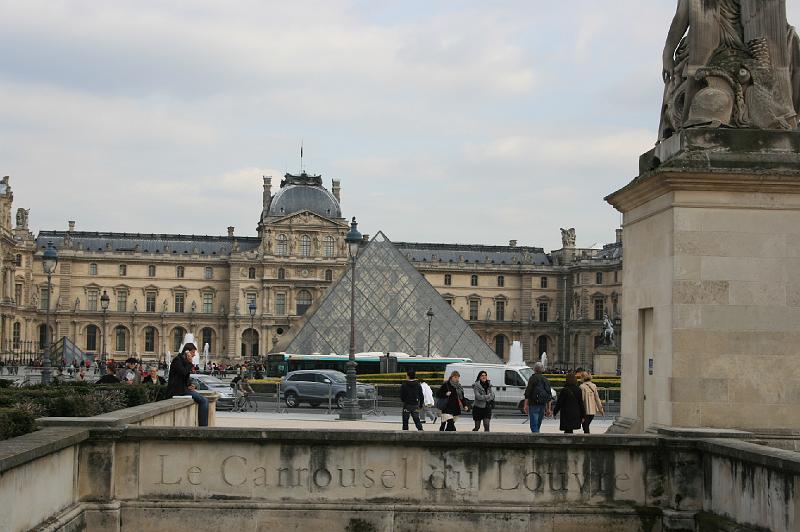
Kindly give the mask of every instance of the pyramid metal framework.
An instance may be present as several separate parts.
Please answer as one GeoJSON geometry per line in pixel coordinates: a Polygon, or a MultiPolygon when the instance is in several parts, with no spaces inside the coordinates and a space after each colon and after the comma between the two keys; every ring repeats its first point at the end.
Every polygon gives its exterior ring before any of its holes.
{"type": "MultiPolygon", "coordinates": [[[[356,265],[355,323],[357,352],[401,352],[421,356],[427,355],[428,320],[425,314],[431,307],[435,315],[431,325],[431,356],[469,357],[475,362],[496,363],[502,362],[492,350],[409,262],[383,233],[379,232],[360,253],[356,265]]],[[[286,352],[307,354],[320,353],[348,354],[349,348],[351,280],[351,269],[347,268],[345,273],[329,290],[319,305],[287,347],[286,352]]]]}

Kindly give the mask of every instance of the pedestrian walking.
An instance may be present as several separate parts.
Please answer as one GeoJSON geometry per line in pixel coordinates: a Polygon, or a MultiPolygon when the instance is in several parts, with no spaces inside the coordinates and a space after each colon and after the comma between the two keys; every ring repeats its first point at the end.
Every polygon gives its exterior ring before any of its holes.
{"type": "Polygon", "coordinates": [[[403,405],[402,410],[402,430],[409,430],[409,417],[412,418],[416,427],[419,432],[423,430],[419,415],[419,410],[424,404],[424,396],[421,385],[416,379],[415,371],[412,369],[407,370],[407,380],[402,383],[400,389],[400,398],[403,405]]]}
{"type": "Polygon", "coordinates": [[[540,362],[536,362],[533,367],[534,371],[534,375],[530,378],[524,393],[525,398],[524,407],[524,411],[529,417],[530,428],[532,433],[539,433],[544,417],[551,415],[552,393],[550,384],[547,378],[543,375],[544,365],[540,362]]]}
{"type": "Polygon", "coordinates": [[[426,419],[430,417],[431,422],[435,422],[438,416],[434,404],[434,397],[433,392],[429,385],[425,381],[421,381],[420,385],[422,389],[424,401],[423,407],[424,415],[422,419],[422,424],[426,423],[426,419]]]}
{"type": "Polygon", "coordinates": [[[439,431],[456,431],[455,421],[462,411],[462,408],[466,408],[464,401],[463,388],[459,382],[461,374],[457,371],[453,371],[446,382],[444,382],[437,392],[437,407],[441,412],[441,422],[439,431]]]}
{"type": "Polygon", "coordinates": [[[167,397],[180,396],[191,396],[198,405],[198,422],[199,426],[208,426],[208,399],[196,391],[195,387],[191,381],[191,375],[193,367],[192,360],[197,352],[196,346],[192,343],[188,343],[183,346],[182,351],[172,360],[169,373],[167,392],[167,397]]]}
{"type": "Polygon", "coordinates": [[[490,422],[494,406],[495,396],[491,382],[489,381],[487,372],[482,370],[478,374],[476,380],[473,384],[474,398],[474,402],[472,406],[472,415],[475,425],[472,431],[478,431],[482,422],[485,433],[490,431],[490,422]]]}
{"type": "Polygon", "coordinates": [[[581,428],[585,415],[586,415],[581,391],[577,384],[577,378],[573,372],[566,375],[566,382],[564,387],[561,391],[553,411],[554,417],[560,413],[560,429],[566,434],[572,434],[573,430],[581,428]]]}
{"type": "Polygon", "coordinates": [[[592,374],[588,371],[582,372],[582,383],[580,387],[582,394],[582,399],[584,404],[585,414],[582,426],[584,434],[590,434],[590,425],[596,414],[605,415],[603,403],[600,399],[596,385],[592,381],[592,374]]]}

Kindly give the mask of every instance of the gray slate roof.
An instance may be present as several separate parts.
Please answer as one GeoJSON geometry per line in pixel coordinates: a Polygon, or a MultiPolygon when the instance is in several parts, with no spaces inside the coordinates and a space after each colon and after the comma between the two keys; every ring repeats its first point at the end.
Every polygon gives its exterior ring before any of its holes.
{"type": "Polygon", "coordinates": [[[297,185],[285,185],[273,197],[269,208],[268,215],[277,217],[307,210],[326,218],[333,219],[341,218],[341,209],[338,201],[329,191],[319,186],[297,185]]]}
{"type": "Polygon", "coordinates": [[[411,243],[395,242],[395,247],[412,262],[497,264],[516,264],[551,265],[551,260],[542,248],[528,247],[494,246],[458,244],[411,243]]]}
{"type": "Polygon", "coordinates": [[[238,243],[240,251],[247,251],[258,248],[260,244],[260,239],[256,237],[235,237],[159,234],[92,232],[41,231],[37,237],[36,244],[39,249],[44,249],[50,240],[58,248],[64,247],[64,241],[68,234],[73,248],[89,251],[137,251],[170,255],[191,254],[196,250],[197,254],[215,256],[230,255],[234,242],[238,243]]]}

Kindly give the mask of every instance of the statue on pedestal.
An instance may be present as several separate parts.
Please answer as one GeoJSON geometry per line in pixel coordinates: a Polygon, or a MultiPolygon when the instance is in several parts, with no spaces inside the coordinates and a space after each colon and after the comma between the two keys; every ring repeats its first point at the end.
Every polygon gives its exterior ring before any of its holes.
{"type": "Polygon", "coordinates": [[[614,327],[612,322],[608,315],[604,313],[603,326],[602,337],[603,341],[603,345],[608,346],[614,346],[615,338],[614,327]]]}
{"type": "Polygon", "coordinates": [[[696,126],[791,130],[797,127],[800,108],[800,41],[794,28],[787,24],[785,0],[678,0],[677,10],[669,31],[663,54],[663,76],[665,87],[658,141],[668,138],[681,129],[696,126]]]}
{"type": "Polygon", "coordinates": [[[576,232],[574,228],[565,229],[561,228],[562,244],[562,248],[574,248],[576,244],[576,232]]]}

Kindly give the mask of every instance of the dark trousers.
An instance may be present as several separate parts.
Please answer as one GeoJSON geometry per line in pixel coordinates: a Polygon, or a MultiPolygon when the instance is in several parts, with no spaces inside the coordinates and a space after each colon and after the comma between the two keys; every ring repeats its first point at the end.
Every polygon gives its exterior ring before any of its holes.
{"type": "Polygon", "coordinates": [[[443,421],[440,425],[439,431],[456,431],[455,420],[451,419],[444,422],[443,421]]]}
{"type": "Polygon", "coordinates": [[[402,412],[402,430],[409,430],[409,416],[412,418],[417,429],[421,431],[423,430],[422,424],[418,412],[418,408],[408,405],[404,405],[402,412]]]}
{"type": "Polygon", "coordinates": [[[482,422],[484,429],[484,431],[489,432],[490,428],[490,418],[485,418],[481,420],[474,420],[475,426],[472,431],[478,431],[480,428],[481,422],[482,422]]]}
{"type": "Polygon", "coordinates": [[[594,415],[586,415],[582,423],[583,432],[587,434],[591,433],[590,432],[590,428],[589,427],[594,417],[594,415]]]}

